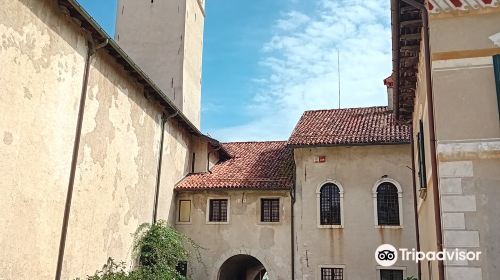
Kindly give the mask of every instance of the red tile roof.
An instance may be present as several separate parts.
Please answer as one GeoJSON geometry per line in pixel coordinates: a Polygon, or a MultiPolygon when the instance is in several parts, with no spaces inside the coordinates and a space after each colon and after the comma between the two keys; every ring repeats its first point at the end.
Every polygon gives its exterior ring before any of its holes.
{"type": "Polygon", "coordinates": [[[190,174],[177,184],[176,190],[221,189],[267,189],[272,190],[285,189],[290,189],[293,185],[293,177],[294,167],[292,150],[288,147],[286,141],[277,141],[273,142],[245,142],[225,143],[221,145],[230,153],[231,159],[217,163],[209,173],[194,174],[190,174]]]}
{"type": "Polygon", "coordinates": [[[407,125],[396,123],[392,112],[384,106],[382,107],[352,108],[327,110],[307,111],[304,113],[296,126],[289,140],[289,144],[298,146],[305,145],[353,145],[376,144],[388,144],[409,143],[410,139],[410,129],[407,125]]]}

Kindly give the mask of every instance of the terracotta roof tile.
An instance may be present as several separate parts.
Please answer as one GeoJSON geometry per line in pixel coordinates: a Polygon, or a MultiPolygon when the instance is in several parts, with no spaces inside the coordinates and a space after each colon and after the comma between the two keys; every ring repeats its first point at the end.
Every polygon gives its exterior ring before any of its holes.
{"type": "Polygon", "coordinates": [[[292,150],[288,147],[286,141],[277,141],[273,142],[245,142],[225,143],[221,145],[230,153],[231,158],[215,165],[209,173],[194,174],[190,174],[177,184],[176,189],[181,190],[214,189],[268,189],[272,190],[281,189],[290,189],[293,184],[293,173],[294,171],[292,150]]]}
{"type": "Polygon", "coordinates": [[[375,144],[388,144],[409,143],[410,139],[410,127],[396,122],[392,112],[385,107],[375,107],[306,111],[302,116],[295,128],[289,140],[289,145],[352,145],[375,144]]]}

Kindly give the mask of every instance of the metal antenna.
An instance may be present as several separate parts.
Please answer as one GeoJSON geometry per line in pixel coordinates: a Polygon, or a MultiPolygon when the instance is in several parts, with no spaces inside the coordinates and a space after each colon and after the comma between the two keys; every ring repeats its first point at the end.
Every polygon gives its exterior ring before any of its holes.
{"type": "Polygon", "coordinates": [[[338,66],[337,64],[338,68],[338,108],[340,109],[340,100],[341,91],[340,68],[340,52],[338,47],[337,46],[337,50],[338,66]]]}

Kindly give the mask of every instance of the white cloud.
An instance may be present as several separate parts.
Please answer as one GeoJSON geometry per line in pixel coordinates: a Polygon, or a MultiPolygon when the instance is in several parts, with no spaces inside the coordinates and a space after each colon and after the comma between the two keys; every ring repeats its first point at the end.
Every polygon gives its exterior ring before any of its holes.
{"type": "Polygon", "coordinates": [[[225,141],[263,140],[287,139],[300,116],[304,110],[330,108],[337,108],[338,102],[337,47],[340,51],[341,77],[341,107],[359,107],[386,104],[386,93],[382,80],[391,73],[390,15],[389,0],[318,0],[316,6],[311,13],[305,14],[299,11],[284,12],[281,18],[276,21],[273,37],[262,47],[262,55],[259,65],[270,72],[268,77],[259,77],[256,84],[260,89],[246,109],[252,117],[252,121],[237,126],[224,128],[214,131],[214,136],[225,141]]]}

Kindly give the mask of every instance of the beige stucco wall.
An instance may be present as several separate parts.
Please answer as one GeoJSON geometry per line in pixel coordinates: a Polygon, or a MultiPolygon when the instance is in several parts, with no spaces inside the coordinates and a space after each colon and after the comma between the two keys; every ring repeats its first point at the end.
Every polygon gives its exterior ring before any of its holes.
{"type": "Polygon", "coordinates": [[[182,111],[192,123],[199,127],[200,123],[201,89],[201,73],[204,21],[204,16],[196,0],[147,1],[125,0],[119,0],[117,6],[117,14],[115,38],[120,45],[138,64],[182,111]]]}
{"type": "Polygon", "coordinates": [[[500,32],[500,7],[489,7],[486,9],[477,9],[466,11],[459,11],[446,13],[432,14],[430,18],[430,38],[433,53],[468,50],[475,49],[475,50],[493,48],[494,46],[488,37],[500,32]]]}
{"type": "Polygon", "coordinates": [[[290,207],[291,203],[289,191],[235,191],[189,192],[178,192],[175,199],[192,199],[191,223],[187,224],[176,223],[176,228],[191,238],[204,249],[200,249],[201,263],[195,256],[188,264],[188,271],[192,279],[205,279],[216,280],[220,268],[225,261],[234,255],[243,254],[250,255],[258,259],[265,267],[270,274],[271,279],[280,280],[286,280],[291,279],[291,254],[290,207]],[[207,224],[207,208],[208,198],[230,198],[229,224],[207,224]],[[260,198],[267,197],[280,198],[280,223],[260,223],[260,198]]]}
{"type": "Polygon", "coordinates": [[[1,0],[0,5],[0,60],[2,66],[0,72],[0,149],[0,206],[0,242],[2,249],[0,253],[0,278],[9,279],[52,279],[55,272],[59,241],[70,166],[75,129],[87,46],[82,34],[66,19],[53,12],[58,8],[55,1],[23,1],[1,0]]]}
{"type": "MultiPolygon", "coordinates": [[[[296,257],[295,266],[297,279],[318,279],[320,265],[345,265],[344,272],[346,279],[377,279],[377,264],[374,258],[374,252],[379,245],[386,243],[392,244],[397,247],[416,248],[416,242],[411,171],[407,166],[411,166],[410,145],[386,145],[384,146],[371,146],[298,148],[294,150],[296,166],[296,194],[297,200],[295,204],[296,244],[296,257]],[[402,188],[403,228],[380,228],[375,225],[373,196],[372,190],[376,182],[384,175],[398,182],[402,188]],[[344,228],[318,228],[317,211],[317,189],[325,183],[333,180],[340,184],[344,191],[343,206],[344,228]],[[314,163],[316,156],[326,156],[326,163],[314,163]]],[[[400,261],[394,266],[405,267],[407,276],[416,275],[416,264],[400,261]]]]}
{"type": "MultiPolygon", "coordinates": [[[[2,0],[0,14],[0,60],[3,66],[0,78],[0,100],[0,175],[0,210],[6,214],[1,216],[0,243],[2,247],[0,254],[0,279],[54,279],[66,197],[87,46],[82,32],[71,18],[65,17],[54,0],[2,0]]],[[[101,48],[92,59],[89,75],[88,88],[67,239],[63,278],[68,279],[93,273],[105,263],[108,257],[131,263],[132,236],[138,225],[152,220],[153,206],[161,130],[162,108],[153,100],[145,99],[142,87],[101,48]]],[[[172,118],[165,124],[165,132],[158,218],[172,221],[174,207],[173,186],[190,171],[192,153],[199,153],[200,163],[195,163],[200,169],[207,166],[207,143],[205,139],[193,136],[172,118]]]]}
{"type": "MultiPolygon", "coordinates": [[[[499,195],[493,186],[498,184],[497,170],[500,166],[498,161],[500,129],[496,90],[491,55],[500,52],[488,37],[499,32],[500,15],[498,7],[484,10],[480,9],[475,11],[446,13],[431,16],[432,75],[438,158],[439,197],[443,234],[443,245],[445,249],[466,248],[472,251],[480,250],[488,255],[479,262],[445,262],[446,279],[495,279],[493,275],[498,275],[498,269],[493,263],[500,257],[496,240],[498,236],[493,235],[491,225],[487,220],[495,220],[499,209],[489,201],[498,199],[499,195]]],[[[422,52],[419,67],[414,120],[414,138],[418,130],[418,120],[423,119],[426,136],[425,146],[428,188],[425,199],[419,199],[420,243],[423,251],[436,250],[436,242],[433,187],[431,181],[431,172],[427,107],[422,52]]],[[[432,264],[432,278],[429,275],[428,264],[422,263],[422,275],[423,279],[437,279],[437,263],[432,264]]]]}
{"type": "MultiPolygon", "coordinates": [[[[498,159],[500,148],[500,131],[498,107],[492,61],[491,55],[500,52],[488,37],[499,32],[500,8],[491,8],[464,12],[443,13],[431,16],[432,75],[438,159],[439,197],[443,234],[443,245],[445,249],[466,248],[471,251],[482,251],[483,256],[481,262],[445,262],[445,271],[446,279],[493,279],[499,274],[496,262],[500,256],[498,238],[492,231],[497,231],[491,222],[497,219],[498,207],[491,203],[500,197],[494,186],[499,184],[498,170],[500,166],[498,159]]],[[[430,163],[428,122],[423,62],[422,54],[419,67],[414,120],[414,138],[418,130],[418,120],[423,119],[426,136],[425,146],[428,188],[425,199],[419,199],[420,242],[423,251],[436,250],[436,243],[433,187],[431,183],[431,167],[430,163]]],[[[437,263],[432,264],[432,278],[429,275],[427,264],[423,263],[422,268],[422,279],[429,279],[437,279],[437,263]]]]}

